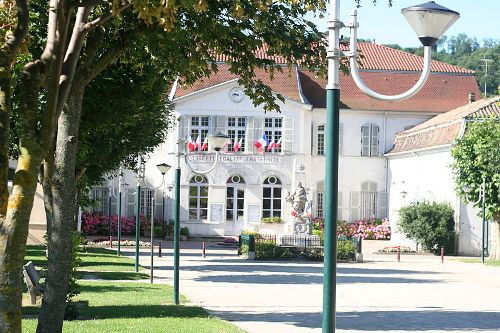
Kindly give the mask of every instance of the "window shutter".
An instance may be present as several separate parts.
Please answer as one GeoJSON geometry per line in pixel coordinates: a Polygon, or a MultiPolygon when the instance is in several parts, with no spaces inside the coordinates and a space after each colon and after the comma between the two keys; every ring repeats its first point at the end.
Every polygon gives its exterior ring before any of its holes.
{"type": "Polygon", "coordinates": [[[113,195],[111,198],[111,215],[117,215],[118,212],[117,211],[118,194],[119,193],[116,193],[117,195],[116,199],[113,195]]]}
{"type": "Polygon", "coordinates": [[[127,217],[131,217],[135,216],[136,210],[136,198],[137,194],[135,195],[128,193],[123,194],[126,196],[126,204],[127,202],[126,209],[126,215],[127,217]]]}
{"type": "Polygon", "coordinates": [[[365,125],[361,127],[361,156],[370,156],[370,125],[365,125]]]}
{"type": "Polygon", "coordinates": [[[179,125],[179,130],[178,138],[181,143],[179,145],[179,152],[185,152],[186,148],[186,144],[184,142],[186,139],[188,134],[189,128],[188,124],[189,120],[189,118],[185,116],[181,116],[180,118],[179,125]]]}
{"type": "Polygon", "coordinates": [[[339,155],[342,155],[343,153],[343,124],[339,124],[339,155]]]}
{"type": "Polygon", "coordinates": [[[358,220],[360,215],[360,192],[355,191],[351,191],[353,192],[350,192],[350,208],[349,206],[350,214],[350,220],[353,221],[358,220]]]}
{"type": "Polygon", "coordinates": [[[294,118],[288,117],[284,117],[283,120],[283,152],[292,152],[293,150],[294,125],[294,118]]]}
{"type": "Polygon", "coordinates": [[[338,203],[337,216],[337,220],[343,220],[342,211],[343,203],[342,192],[340,191],[338,191],[338,203]]]}
{"type": "Polygon", "coordinates": [[[253,151],[254,141],[254,117],[246,117],[246,131],[245,142],[246,140],[245,148],[245,152],[251,152],[253,151]]]}
{"type": "Polygon", "coordinates": [[[255,117],[254,120],[254,135],[251,142],[250,141],[249,150],[247,151],[257,152],[257,150],[255,146],[255,142],[263,135],[263,118],[261,117],[255,117]]]}
{"type": "Polygon", "coordinates": [[[377,208],[377,217],[380,218],[386,218],[387,216],[387,193],[385,192],[380,192],[378,193],[377,208]]]}
{"type": "Polygon", "coordinates": [[[317,149],[318,137],[317,124],[314,122],[312,122],[311,125],[311,154],[313,155],[317,155],[317,149]]]}
{"type": "Polygon", "coordinates": [[[379,127],[375,125],[372,125],[371,128],[371,151],[370,156],[379,156],[379,127]]]}
{"type": "Polygon", "coordinates": [[[221,131],[220,132],[227,134],[226,127],[226,117],[224,116],[214,116],[216,119],[216,129],[213,133],[221,131]]]}

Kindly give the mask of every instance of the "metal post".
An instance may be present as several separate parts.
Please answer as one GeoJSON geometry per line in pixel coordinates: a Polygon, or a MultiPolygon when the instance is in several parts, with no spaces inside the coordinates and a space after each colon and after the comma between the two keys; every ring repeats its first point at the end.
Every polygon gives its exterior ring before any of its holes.
{"type": "Polygon", "coordinates": [[[112,192],[111,194],[112,189],[110,186],[108,189],[109,194],[108,192],[108,235],[109,239],[111,239],[112,233],[112,214],[111,210],[112,196],[112,192]]]}
{"type": "Polygon", "coordinates": [[[162,257],[162,243],[163,242],[159,241],[158,248],[158,257],[162,257]]]}
{"type": "Polygon", "coordinates": [[[204,242],[202,242],[202,257],[205,258],[206,258],[206,243],[204,242]]]}
{"type": "Polygon", "coordinates": [[[444,247],[441,247],[441,263],[444,263],[444,256],[445,252],[444,247]]]}
{"type": "Polygon", "coordinates": [[[137,195],[136,208],[136,230],[135,239],[136,243],[135,250],[135,272],[138,272],[139,268],[139,247],[140,225],[140,217],[141,199],[140,201],[141,195],[141,191],[140,182],[138,178],[136,194],[137,195]]]}
{"type": "Polygon", "coordinates": [[[484,263],[485,259],[485,177],[483,177],[483,181],[480,192],[482,201],[482,241],[481,258],[481,262],[484,263]]]}
{"type": "Polygon", "coordinates": [[[400,262],[401,253],[401,249],[399,245],[397,248],[397,261],[400,262]]]}
{"type": "Polygon", "coordinates": [[[341,25],[340,21],[338,20],[340,9],[339,1],[333,0],[330,3],[330,9],[328,27],[329,31],[328,62],[328,83],[326,87],[327,97],[327,102],[325,133],[325,158],[326,162],[325,171],[325,217],[324,240],[324,266],[323,289],[323,306],[322,329],[322,333],[330,333],[335,332],[336,314],[336,265],[337,239],[336,235],[337,223],[338,173],[339,121],[340,95],[339,72],[339,32],[341,25]]]}
{"type": "Polygon", "coordinates": [[[118,228],[117,235],[118,239],[117,250],[117,255],[120,256],[121,254],[121,228],[122,210],[121,212],[122,206],[122,195],[121,188],[120,188],[118,200],[118,228]]]}
{"type": "Polygon", "coordinates": [[[179,157],[175,171],[175,194],[174,217],[174,304],[177,305],[179,304],[179,248],[180,226],[180,185],[181,173],[179,157]]]}
{"type": "Polygon", "coordinates": [[[154,191],[153,197],[151,203],[151,220],[150,229],[151,233],[150,240],[151,244],[150,257],[150,283],[153,284],[154,264],[154,258],[153,260],[154,254],[154,214],[155,200],[156,194],[154,191]]]}

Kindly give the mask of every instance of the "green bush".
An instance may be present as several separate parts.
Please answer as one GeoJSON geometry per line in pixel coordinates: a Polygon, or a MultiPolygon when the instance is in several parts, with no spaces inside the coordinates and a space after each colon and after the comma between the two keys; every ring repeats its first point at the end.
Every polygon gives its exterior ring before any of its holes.
{"type": "Polygon", "coordinates": [[[256,259],[283,259],[292,257],[292,253],[288,248],[277,246],[274,242],[266,241],[259,241],[261,242],[256,242],[255,247],[256,255],[256,259]]]}
{"type": "Polygon", "coordinates": [[[352,241],[348,240],[338,240],[337,243],[337,259],[340,260],[354,260],[355,258],[356,249],[352,241]]]}
{"type": "Polygon", "coordinates": [[[261,219],[261,223],[282,223],[285,221],[278,217],[266,217],[261,219]]]}
{"type": "Polygon", "coordinates": [[[180,229],[180,235],[183,235],[189,238],[190,232],[189,233],[189,228],[187,227],[183,227],[181,228],[180,229]]]}
{"type": "Polygon", "coordinates": [[[441,246],[445,248],[446,253],[454,253],[454,245],[455,233],[454,228],[455,224],[454,219],[454,211],[448,203],[424,202],[414,204],[401,208],[399,212],[399,229],[404,233],[406,237],[420,243],[426,250],[439,254],[441,246]]]}

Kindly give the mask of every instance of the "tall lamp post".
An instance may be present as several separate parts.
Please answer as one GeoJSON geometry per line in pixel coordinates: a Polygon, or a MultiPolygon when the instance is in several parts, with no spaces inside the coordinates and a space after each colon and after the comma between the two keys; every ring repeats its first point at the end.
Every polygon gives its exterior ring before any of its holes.
{"type": "MultiPolygon", "coordinates": [[[[481,257],[481,262],[484,263],[485,259],[485,248],[486,248],[485,244],[487,241],[487,236],[485,237],[486,222],[485,217],[485,207],[485,190],[486,180],[484,176],[483,175],[482,182],[482,183],[479,190],[479,196],[477,201],[472,204],[475,205],[481,202],[482,212],[482,230],[481,228],[482,235],[481,240],[482,238],[481,257]],[[486,242],[485,240],[486,237],[486,242]]],[[[472,192],[472,188],[469,186],[464,186],[463,189],[466,195],[466,199],[468,200],[467,196],[472,192]]]]}
{"type": "MultiPolygon", "coordinates": [[[[336,237],[338,197],[338,159],[339,125],[340,93],[339,71],[341,52],[339,46],[340,29],[345,26],[339,19],[340,7],[340,0],[331,0],[328,25],[329,33],[329,43],[327,51],[328,65],[328,80],[326,88],[327,110],[325,144],[325,224],[323,298],[323,308],[322,329],[323,333],[330,333],[335,332],[336,298],[336,263],[337,241],[336,237]]],[[[357,12],[353,10],[348,27],[351,31],[350,42],[350,58],[351,74],[358,87],[369,96],[386,101],[395,101],[407,99],[416,94],[423,86],[430,72],[431,56],[431,47],[459,17],[459,13],[448,9],[433,2],[423,4],[403,9],[402,13],[414,30],[424,46],[424,67],[420,78],[414,86],[406,92],[394,96],[382,95],[368,88],[360,77],[357,68],[357,57],[356,38],[358,25],[357,18],[357,12]]]]}
{"type": "Polygon", "coordinates": [[[165,225],[165,178],[165,174],[170,170],[171,166],[165,163],[162,163],[157,165],[158,170],[159,170],[162,175],[162,183],[163,187],[162,192],[162,222],[163,224],[162,226],[164,229],[165,225]]]}
{"type": "MultiPolygon", "coordinates": [[[[177,143],[177,150],[176,154],[177,156],[175,174],[175,192],[174,196],[175,200],[173,215],[174,215],[174,304],[179,305],[179,270],[180,246],[179,242],[180,234],[180,182],[181,178],[180,159],[181,155],[180,150],[180,146],[187,143],[179,137],[177,143]]],[[[209,169],[202,171],[194,170],[188,161],[187,154],[184,152],[185,162],[189,169],[198,174],[205,174],[211,172],[215,167],[218,161],[219,152],[226,144],[230,138],[224,134],[219,132],[214,135],[210,135],[208,139],[208,146],[216,152],[214,164],[209,169]]],[[[181,116],[178,119],[179,124],[178,128],[180,129],[181,116]]]]}

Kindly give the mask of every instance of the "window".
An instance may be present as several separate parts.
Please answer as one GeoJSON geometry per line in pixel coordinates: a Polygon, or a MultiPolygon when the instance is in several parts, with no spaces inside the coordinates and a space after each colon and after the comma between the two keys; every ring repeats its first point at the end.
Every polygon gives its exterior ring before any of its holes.
{"type": "Polygon", "coordinates": [[[208,213],[208,193],[209,189],[207,180],[204,176],[200,175],[196,175],[190,179],[189,194],[189,220],[198,220],[207,219],[208,213]]]}
{"type": "Polygon", "coordinates": [[[264,180],[263,187],[263,204],[262,217],[281,217],[282,183],[278,178],[274,176],[270,176],[264,180]]]}
{"type": "Polygon", "coordinates": [[[245,141],[246,117],[228,117],[227,122],[228,136],[230,137],[231,143],[227,147],[227,151],[234,152],[234,144],[237,142],[241,143],[241,147],[237,150],[243,152],[245,151],[245,141]]]}
{"type": "Polygon", "coordinates": [[[323,192],[317,192],[316,201],[316,216],[319,218],[323,218],[323,192]]]}
{"type": "Polygon", "coordinates": [[[379,127],[376,125],[364,125],[361,129],[361,156],[379,156],[379,127]]]}
{"type": "Polygon", "coordinates": [[[387,193],[383,191],[381,192],[377,192],[377,183],[372,181],[366,181],[361,184],[361,191],[355,191],[350,193],[349,213],[351,221],[360,219],[381,218],[387,217],[387,193]]]}
{"type": "Polygon", "coordinates": [[[282,152],[282,138],[283,118],[264,118],[264,133],[267,138],[269,142],[268,148],[267,146],[265,151],[272,152],[282,152]]]}
{"type": "MultiPolygon", "coordinates": [[[[323,125],[318,125],[317,128],[317,155],[325,155],[325,126],[323,125]]],[[[339,155],[341,155],[343,151],[343,125],[339,123],[339,155]]]]}
{"type": "Polygon", "coordinates": [[[209,117],[207,116],[192,116],[191,119],[191,124],[190,135],[192,140],[199,143],[197,150],[201,150],[201,147],[203,142],[208,135],[209,131],[209,117]]]}
{"type": "Polygon", "coordinates": [[[317,154],[320,155],[325,155],[325,149],[324,151],[325,145],[325,134],[324,129],[325,131],[325,126],[323,125],[319,125],[317,128],[317,154]]]}
{"type": "Polygon", "coordinates": [[[360,218],[372,218],[376,217],[377,213],[376,209],[377,207],[376,203],[377,195],[377,183],[370,181],[366,181],[361,184],[361,191],[360,196],[361,194],[360,218]]]}
{"type": "Polygon", "coordinates": [[[226,194],[226,220],[233,221],[243,221],[244,211],[244,194],[245,190],[244,186],[245,182],[242,177],[235,175],[228,179],[227,183],[226,194]]]}
{"type": "Polygon", "coordinates": [[[92,187],[91,197],[95,202],[91,209],[92,213],[104,214],[108,214],[108,188],[104,187],[92,187]]]}
{"type": "Polygon", "coordinates": [[[140,197],[140,211],[141,215],[142,215],[149,220],[151,218],[152,212],[152,207],[154,192],[154,190],[147,188],[141,188],[140,197]]]}

